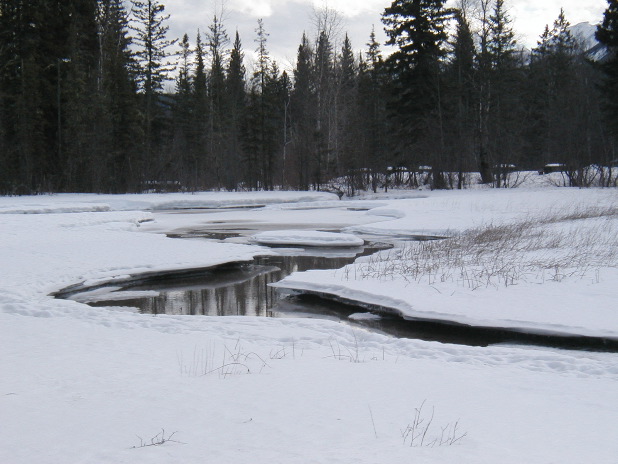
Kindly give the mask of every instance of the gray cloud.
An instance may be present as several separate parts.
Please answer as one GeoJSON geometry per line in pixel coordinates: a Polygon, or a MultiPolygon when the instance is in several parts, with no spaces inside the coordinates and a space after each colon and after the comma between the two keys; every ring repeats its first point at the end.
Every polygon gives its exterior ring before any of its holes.
{"type": "MultiPolygon", "coordinates": [[[[220,16],[222,3],[224,24],[231,40],[237,28],[248,58],[256,47],[254,40],[258,17],[263,17],[265,29],[269,34],[267,46],[271,54],[283,68],[290,68],[295,60],[298,46],[304,31],[311,39],[315,34],[312,18],[313,4],[319,6],[326,5],[341,12],[343,20],[343,27],[349,34],[355,49],[364,49],[373,24],[380,40],[384,43],[385,37],[380,20],[381,13],[391,2],[386,0],[260,0],[162,0],[169,15],[170,37],[181,37],[185,32],[194,44],[198,28],[204,33],[216,12],[220,16]]],[[[573,24],[585,21],[596,23],[602,19],[602,14],[607,6],[606,0],[511,0],[506,3],[515,22],[514,26],[522,45],[533,46],[547,23],[551,24],[563,6],[568,20],[573,24]]]]}

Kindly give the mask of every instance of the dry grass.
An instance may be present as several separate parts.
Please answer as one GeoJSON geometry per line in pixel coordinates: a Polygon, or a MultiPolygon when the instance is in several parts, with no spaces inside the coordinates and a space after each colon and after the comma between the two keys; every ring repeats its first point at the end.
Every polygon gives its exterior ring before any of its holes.
{"type": "Polygon", "coordinates": [[[442,282],[456,282],[460,285],[472,289],[515,285],[521,282],[561,281],[570,277],[598,276],[599,268],[618,267],[618,208],[587,208],[558,213],[553,212],[540,219],[527,219],[513,224],[489,225],[467,231],[455,237],[438,241],[413,242],[399,248],[377,254],[355,266],[355,277],[362,279],[389,279],[402,278],[410,282],[426,283],[432,285],[442,282]]]}

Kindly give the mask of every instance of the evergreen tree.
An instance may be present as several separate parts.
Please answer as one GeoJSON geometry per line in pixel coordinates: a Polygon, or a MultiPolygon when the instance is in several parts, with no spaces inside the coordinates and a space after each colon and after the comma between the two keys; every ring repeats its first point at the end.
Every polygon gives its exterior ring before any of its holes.
{"type": "Polygon", "coordinates": [[[191,59],[192,51],[190,45],[189,39],[187,34],[184,35],[180,43],[180,48],[178,52],[178,55],[180,59],[180,65],[178,68],[178,75],[176,79],[176,93],[178,99],[188,99],[190,96],[191,86],[190,82],[191,68],[191,59]]]}
{"type": "Polygon", "coordinates": [[[0,193],[30,193],[36,191],[42,180],[42,173],[38,172],[36,166],[40,164],[46,142],[43,134],[41,113],[43,68],[53,65],[53,58],[50,62],[41,52],[41,32],[43,11],[28,3],[20,3],[8,0],[0,0],[0,163],[4,168],[0,171],[0,193]]]}
{"type": "Polygon", "coordinates": [[[225,87],[229,103],[229,110],[227,138],[227,153],[224,164],[225,172],[225,185],[227,189],[232,189],[236,188],[243,178],[243,173],[239,172],[239,167],[243,158],[242,142],[243,128],[243,118],[246,111],[247,100],[246,91],[246,70],[244,64],[244,56],[241,41],[237,30],[231,52],[226,75],[225,87]]]}
{"type": "Polygon", "coordinates": [[[59,58],[57,65],[60,70],[58,76],[63,79],[57,83],[58,91],[58,108],[57,165],[62,166],[59,189],[66,191],[100,191],[101,187],[100,171],[101,167],[100,158],[94,151],[89,149],[93,139],[97,135],[96,126],[98,122],[95,109],[99,103],[92,98],[96,93],[96,69],[98,49],[96,14],[96,0],[76,0],[67,4],[70,19],[66,58],[59,58]]]}
{"type": "Polygon", "coordinates": [[[532,58],[530,63],[529,110],[535,123],[530,125],[531,134],[527,137],[533,150],[540,154],[542,158],[537,164],[544,164],[558,161],[555,156],[562,156],[563,148],[556,138],[557,134],[570,126],[564,118],[574,109],[570,107],[573,95],[569,95],[573,89],[572,85],[576,77],[576,44],[562,9],[551,30],[548,24],[538,42],[538,46],[532,50],[532,58]]]}
{"type": "Polygon", "coordinates": [[[603,103],[606,116],[606,121],[614,136],[618,138],[618,0],[608,0],[608,7],[604,13],[604,18],[602,23],[597,27],[596,36],[597,40],[608,48],[608,56],[602,66],[602,69],[605,76],[602,86],[603,93],[605,98],[603,103]]]}
{"type": "Polygon", "coordinates": [[[176,90],[173,108],[174,115],[173,120],[174,125],[173,142],[173,151],[175,154],[174,170],[176,171],[176,178],[186,185],[190,183],[192,176],[189,170],[192,163],[192,158],[190,152],[190,148],[194,141],[192,137],[192,127],[193,119],[191,74],[192,76],[192,62],[191,58],[193,54],[189,40],[188,35],[184,34],[179,46],[178,55],[179,59],[178,72],[176,79],[176,90]]]}
{"type": "Polygon", "coordinates": [[[316,149],[314,156],[314,169],[312,173],[312,181],[315,189],[319,189],[322,183],[326,180],[327,174],[332,168],[333,156],[333,128],[335,119],[333,115],[334,77],[333,54],[332,44],[326,31],[320,31],[315,53],[314,69],[316,105],[316,125],[315,129],[316,149]]]}
{"type": "Polygon", "coordinates": [[[351,42],[346,33],[339,57],[337,71],[337,83],[336,87],[337,93],[337,120],[335,146],[335,152],[337,163],[337,175],[341,174],[340,170],[349,177],[354,171],[358,153],[357,139],[355,131],[356,122],[358,87],[358,73],[351,42]]]}
{"type": "Polygon", "coordinates": [[[522,65],[517,52],[511,18],[507,14],[505,0],[495,0],[492,10],[487,19],[487,39],[485,49],[481,51],[479,70],[483,93],[480,97],[482,103],[483,113],[479,115],[484,132],[480,136],[480,150],[483,154],[482,159],[487,163],[482,167],[483,181],[493,181],[497,187],[506,187],[505,181],[508,175],[508,166],[520,163],[523,143],[523,125],[524,115],[522,105],[522,94],[523,80],[522,65]]]}
{"type": "Polygon", "coordinates": [[[208,76],[208,113],[209,117],[208,134],[209,165],[211,166],[211,183],[220,189],[223,185],[223,160],[225,156],[226,120],[228,115],[227,108],[227,96],[225,90],[225,62],[229,40],[223,24],[221,18],[215,15],[206,35],[207,54],[210,60],[210,70],[208,76]]]}
{"type": "Polygon", "coordinates": [[[357,116],[359,157],[354,167],[355,174],[352,184],[357,188],[366,188],[370,187],[376,192],[377,188],[378,173],[383,172],[387,164],[386,154],[389,149],[386,134],[387,128],[386,124],[387,116],[385,91],[386,87],[387,75],[379,43],[377,42],[374,28],[372,28],[367,46],[365,59],[359,59],[358,107],[357,116]]]}
{"type": "Polygon", "coordinates": [[[266,45],[268,36],[260,19],[258,23],[256,41],[258,45],[256,49],[257,60],[251,80],[247,113],[245,145],[249,171],[247,180],[250,187],[255,189],[259,188],[270,190],[274,189],[274,181],[276,177],[276,163],[281,147],[281,129],[284,123],[283,119],[285,100],[279,85],[280,74],[277,66],[270,58],[266,45]]]}
{"type": "Polygon", "coordinates": [[[136,180],[139,176],[136,154],[137,142],[140,138],[140,132],[133,58],[130,48],[131,40],[128,34],[128,14],[121,0],[99,0],[96,18],[99,48],[97,58],[96,127],[92,150],[96,152],[95,169],[101,174],[98,190],[118,193],[137,190],[136,180]]]}
{"type": "Polygon", "coordinates": [[[449,89],[448,97],[450,104],[449,132],[448,147],[449,159],[458,172],[457,188],[462,189],[464,182],[464,173],[474,169],[474,142],[475,132],[474,119],[475,99],[474,90],[476,73],[475,64],[475,52],[474,40],[465,10],[458,9],[455,14],[457,25],[452,50],[452,59],[447,69],[447,79],[449,83],[449,89]]]}
{"type": "Polygon", "coordinates": [[[191,174],[191,189],[206,188],[207,170],[209,173],[208,164],[209,114],[210,108],[208,94],[208,83],[205,60],[205,54],[200,31],[198,30],[196,39],[195,56],[195,69],[192,81],[192,92],[193,102],[191,106],[191,112],[193,116],[193,122],[191,130],[191,138],[193,142],[190,149],[191,161],[189,168],[189,172],[191,174]]]}
{"type": "MultiPolygon", "coordinates": [[[[392,98],[390,110],[399,138],[399,152],[403,153],[409,149],[411,143],[416,143],[417,155],[422,151],[424,160],[431,153],[442,151],[440,147],[431,146],[430,138],[435,140],[435,130],[438,130],[438,141],[441,137],[440,66],[446,52],[445,48],[447,36],[446,23],[452,15],[452,11],[444,7],[445,0],[394,0],[390,7],[385,8],[382,18],[388,38],[387,44],[397,46],[397,50],[385,61],[392,79],[392,98]]],[[[410,159],[411,153],[406,153],[410,162],[415,160],[410,159]]]]}
{"type": "Polygon", "coordinates": [[[87,137],[84,131],[92,127],[86,120],[91,117],[91,101],[87,98],[94,90],[94,58],[96,54],[95,1],[83,0],[36,2],[14,2],[3,0],[0,5],[0,141],[3,148],[0,157],[7,167],[0,176],[0,189],[9,192],[29,193],[72,189],[83,190],[93,180],[92,172],[87,169],[85,142],[87,137]]]}
{"type": "Polygon", "coordinates": [[[134,40],[137,49],[135,55],[137,60],[140,89],[143,95],[144,133],[145,142],[144,149],[143,171],[150,170],[148,174],[149,180],[171,180],[165,178],[170,168],[169,164],[171,160],[165,158],[162,148],[167,123],[161,97],[164,83],[168,80],[175,67],[169,60],[171,53],[168,49],[177,41],[167,39],[169,27],[166,23],[169,18],[165,13],[165,6],[156,0],[132,0],[133,6],[133,29],[135,33],[134,40]]]}
{"type": "Polygon", "coordinates": [[[489,17],[489,40],[487,44],[487,51],[491,67],[495,70],[501,71],[504,70],[509,70],[513,67],[516,42],[514,38],[515,35],[511,26],[512,21],[506,10],[505,0],[495,0],[494,7],[492,13],[489,17]]]}
{"type": "Polygon", "coordinates": [[[296,178],[291,183],[304,190],[309,189],[310,179],[310,174],[313,169],[312,165],[315,142],[314,136],[315,124],[315,99],[313,71],[313,52],[305,33],[298,48],[296,65],[294,71],[294,87],[291,94],[290,109],[292,124],[292,141],[291,151],[293,158],[292,163],[295,168],[296,178]]]}
{"type": "Polygon", "coordinates": [[[605,151],[599,142],[605,138],[600,130],[597,90],[592,82],[596,80],[593,68],[583,55],[569,29],[569,24],[562,9],[551,29],[546,28],[539,42],[539,47],[533,51],[533,59],[530,64],[530,75],[528,107],[531,114],[530,120],[530,134],[525,138],[531,142],[531,159],[539,159],[536,166],[558,162],[565,166],[564,170],[570,186],[584,186],[590,183],[590,165],[602,163],[602,155],[605,151]]]}

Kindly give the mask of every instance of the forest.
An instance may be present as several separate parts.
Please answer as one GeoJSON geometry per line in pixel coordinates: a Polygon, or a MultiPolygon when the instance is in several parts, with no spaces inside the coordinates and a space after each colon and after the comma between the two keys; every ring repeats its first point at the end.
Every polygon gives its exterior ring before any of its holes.
{"type": "Polygon", "coordinates": [[[615,185],[611,167],[618,167],[618,0],[610,0],[596,32],[597,45],[591,49],[573,34],[563,10],[540,32],[536,47],[529,51],[517,43],[506,0],[458,0],[456,8],[447,8],[444,0],[395,0],[381,15],[388,42],[378,43],[374,29],[362,48],[355,48],[344,31],[338,31],[338,12],[326,8],[316,12],[311,31],[300,34],[294,69],[283,69],[269,53],[267,26],[258,19],[254,37],[242,38],[230,31],[219,15],[205,20],[205,30],[189,31],[181,38],[168,37],[170,17],[159,0],[0,0],[0,195],[76,192],[116,193],[154,191],[313,189],[344,189],[351,195],[357,190],[429,184],[431,188],[466,188],[479,172],[481,182],[498,187],[514,187],[510,171],[538,170],[549,164],[563,170],[568,186],[615,185]],[[247,53],[255,58],[252,69],[246,69],[247,53]]]}

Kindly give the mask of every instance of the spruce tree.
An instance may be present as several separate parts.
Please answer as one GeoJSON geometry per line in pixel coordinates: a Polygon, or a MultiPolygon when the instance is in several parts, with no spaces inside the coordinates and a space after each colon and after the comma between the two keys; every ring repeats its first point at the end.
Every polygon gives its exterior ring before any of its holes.
{"type": "Polygon", "coordinates": [[[602,86],[604,97],[603,104],[607,123],[614,136],[618,139],[618,0],[608,0],[608,6],[604,14],[603,22],[597,27],[596,36],[597,40],[608,48],[608,57],[602,65],[602,69],[605,77],[602,86]]]}
{"type": "Polygon", "coordinates": [[[485,113],[481,115],[486,133],[480,137],[485,139],[481,149],[485,151],[484,159],[488,164],[484,167],[492,171],[494,186],[507,188],[508,166],[520,163],[524,137],[522,121],[525,119],[522,104],[523,73],[518,71],[523,67],[516,46],[515,34],[512,27],[512,20],[508,14],[505,0],[495,0],[493,8],[487,19],[488,35],[485,49],[482,53],[480,66],[481,74],[480,78],[485,86],[483,90],[485,94],[481,96],[485,113]]]}
{"type": "Polygon", "coordinates": [[[210,70],[208,76],[208,113],[209,117],[208,128],[208,145],[211,184],[220,189],[223,185],[223,160],[226,151],[225,146],[226,130],[228,111],[227,97],[225,89],[225,63],[229,41],[222,19],[215,15],[206,35],[207,54],[210,60],[210,70]]]}
{"type": "Polygon", "coordinates": [[[166,180],[170,160],[165,158],[162,148],[167,123],[162,106],[161,96],[164,89],[164,83],[168,80],[175,67],[169,59],[172,53],[169,49],[177,41],[166,38],[170,26],[166,24],[170,16],[165,14],[165,6],[156,0],[132,0],[134,40],[136,47],[135,55],[137,60],[140,89],[143,95],[144,133],[144,157],[142,166],[143,170],[150,179],[155,181],[166,180]]]}
{"type": "Polygon", "coordinates": [[[345,174],[349,177],[353,172],[357,156],[357,138],[355,132],[356,109],[358,90],[357,68],[351,42],[346,33],[338,60],[336,93],[337,97],[337,119],[335,147],[337,160],[337,168],[344,172],[337,172],[337,175],[345,174]]]}
{"type": "Polygon", "coordinates": [[[173,107],[173,120],[174,130],[173,134],[174,170],[176,174],[176,178],[184,185],[188,185],[192,179],[191,168],[192,160],[190,152],[190,148],[193,143],[191,130],[192,126],[193,118],[191,77],[192,73],[192,59],[193,51],[190,44],[188,35],[184,34],[179,44],[178,56],[179,60],[176,81],[176,89],[173,107]]]}
{"type": "Polygon", "coordinates": [[[116,193],[138,190],[137,182],[139,175],[136,154],[141,131],[138,104],[136,96],[135,68],[132,53],[130,49],[131,40],[129,36],[129,17],[122,0],[99,0],[96,19],[99,45],[96,70],[97,75],[95,141],[93,149],[97,152],[97,165],[101,174],[99,190],[116,193]]]}
{"type": "Polygon", "coordinates": [[[457,188],[462,189],[464,182],[464,173],[474,169],[474,138],[475,134],[474,117],[475,100],[474,89],[476,75],[475,62],[475,52],[474,38],[464,10],[457,10],[455,14],[457,25],[452,50],[452,59],[447,69],[448,91],[447,96],[452,109],[449,113],[450,129],[450,136],[447,144],[449,155],[452,165],[458,171],[457,188]]]}
{"type": "Polygon", "coordinates": [[[530,64],[530,77],[528,105],[533,118],[527,118],[530,122],[532,136],[526,136],[526,140],[533,142],[531,159],[542,158],[536,162],[538,167],[548,163],[560,163],[564,165],[564,172],[570,186],[585,186],[590,184],[592,165],[602,163],[602,158],[605,151],[599,142],[605,138],[600,131],[597,91],[594,83],[596,79],[593,68],[584,55],[570,31],[570,25],[563,11],[561,10],[551,29],[547,27],[540,40],[538,49],[534,53],[534,58],[530,64]]]}
{"type": "MultiPolygon", "coordinates": [[[[430,141],[425,136],[436,130],[440,130],[439,114],[440,110],[440,64],[446,53],[445,47],[447,38],[446,23],[452,15],[452,11],[444,7],[445,0],[394,0],[390,7],[386,8],[382,17],[386,32],[389,38],[386,44],[396,46],[397,50],[390,55],[386,63],[392,78],[392,83],[390,111],[399,137],[399,153],[408,151],[411,143],[416,143],[419,152],[424,152],[423,161],[430,152],[435,152],[437,147],[420,146],[430,141]]],[[[420,158],[416,157],[413,161],[420,162],[420,158]]]]}
{"type": "Polygon", "coordinates": [[[61,166],[61,184],[57,187],[64,191],[101,191],[103,180],[101,176],[103,169],[100,156],[94,156],[96,151],[90,150],[90,145],[97,134],[96,126],[98,122],[96,115],[96,107],[98,103],[95,98],[97,86],[97,75],[96,71],[98,50],[96,15],[96,0],[75,0],[66,3],[70,19],[67,42],[66,55],[58,60],[59,74],[63,79],[58,84],[58,124],[59,130],[57,142],[58,165],[61,166]]]}
{"type": "Polygon", "coordinates": [[[579,73],[578,57],[576,53],[576,43],[569,29],[570,25],[561,9],[559,16],[554,22],[551,30],[548,24],[538,42],[538,46],[532,51],[532,57],[529,68],[530,82],[528,89],[530,96],[528,101],[529,109],[535,124],[531,125],[531,134],[527,137],[531,145],[541,157],[537,164],[542,165],[552,162],[568,162],[565,158],[567,151],[563,143],[569,139],[568,134],[572,126],[567,119],[577,110],[572,107],[574,85],[579,73]]]}
{"type": "Polygon", "coordinates": [[[248,182],[251,188],[271,190],[274,188],[275,161],[278,154],[279,128],[277,122],[283,112],[284,107],[278,105],[278,87],[279,71],[277,65],[271,59],[266,45],[268,36],[263,25],[263,21],[259,18],[256,30],[257,36],[255,40],[257,44],[256,52],[257,59],[251,80],[247,113],[245,146],[249,170],[248,182]]]}
{"type": "Polygon", "coordinates": [[[190,148],[191,162],[189,169],[191,176],[190,188],[194,190],[207,187],[206,181],[210,168],[208,161],[209,110],[208,89],[208,83],[205,60],[205,52],[202,40],[202,33],[198,30],[196,38],[196,44],[194,53],[195,57],[195,68],[192,81],[192,101],[191,110],[193,117],[193,121],[191,129],[191,138],[193,142],[190,148]]]}
{"type": "Polygon", "coordinates": [[[511,25],[512,21],[507,12],[506,7],[505,0],[495,0],[495,2],[492,13],[489,17],[489,40],[487,46],[487,50],[492,68],[499,71],[508,70],[512,69],[515,57],[516,45],[515,35],[511,25]]]}
{"type": "Polygon", "coordinates": [[[314,136],[315,124],[315,97],[313,71],[313,52],[310,44],[304,32],[298,50],[296,64],[294,71],[294,84],[290,101],[290,109],[292,124],[292,141],[291,152],[293,157],[292,162],[297,177],[291,182],[303,191],[309,188],[315,142],[314,136]]]}
{"type": "Polygon", "coordinates": [[[312,173],[314,188],[318,189],[328,176],[329,171],[334,167],[330,164],[334,161],[332,139],[334,130],[333,123],[335,119],[332,114],[334,109],[333,101],[334,91],[334,80],[333,49],[327,32],[323,30],[319,34],[314,57],[314,66],[316,105],[316,125],[315,129],[316,147],[314,154],[314,169],[312,173]]]}
{"type": "Polygon", "coordinates": [[[246,109],[247,100],[246,91],[246,70],[244,64],[244,54],[240,38],[238,31],[236,31],[235,38],[231,52],[226,74],[225,86],[229,104],[229,110],[227,140],[226,144],[227,152],[224,163],[225,179],[225,185],[227,189],[232,189],[237,188],[243,177],[243,173],[239,172],[238,166],[242,166],[241,162],[243,158],[242,142],[243,130],[243,119],[246,109]]]}
{"type": "Polygon", "coordinates": [[[377,175],[387,167],[388,161],[386,155],[391,145],[387,142],[387,133],[386,82],[388,78],[384,64],[380,46],[376,38],[375,29],[372,28],[364,59],[359,59],[358,108],[357,117],[359,148],[359,158],[355,165],[356,171],[353,181],[356,188],[366,188],[371,187],[375,193],[378,187],[377,180],[377,175]]]}

